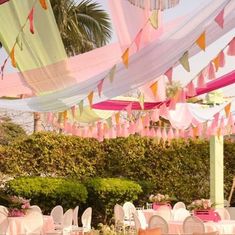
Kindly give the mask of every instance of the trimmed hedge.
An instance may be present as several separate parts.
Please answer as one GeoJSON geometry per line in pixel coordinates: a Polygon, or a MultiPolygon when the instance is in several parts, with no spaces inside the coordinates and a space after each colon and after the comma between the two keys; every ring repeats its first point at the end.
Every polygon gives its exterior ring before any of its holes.
{"type": "MultiPolygon", "coordinates": [[[[193,199],[209,197],[209,146],[208,141],[202,140],[182,140],[172,141],[170,145],[165,145],[153,139],[131,136],[127,138],[121,138],[106,140],[101,143],[94,139],[84,139],[76,137],[42,132],[30,136],[22,140],[0,149],[0,171],[7,174],[20,176],[25,175],[37,176],[41,174],[46,176],[73,177],[81,181],[93,177],[100,177],[104,178],[115,177],[127,178],[139,182],[143,181],[148,190],[139,196],[139,201],[144,202],[150,193],[154,193],[159,192],[164,194],[168,194],[186,202],[190,203],[193,199]]],[[[224,148],[225,198],[227,198],[231,188],[233,176],[235,175],[235,160],[234,156],[235,148],[235,144],[230,141],[225,141],[224,148]]]]}
{"type": "Polygon", "coordinates": [[[141,186],[134,182],[126,179],[108,178],[95,178],[85,182],[88,190],[88,203],[93,209],[93,214],[95,214],[94,218],[95,218],[100,222],[108,222],[112,217],[115,204],[122,204],[126,201],[134,201],[138,199],[138,195],[142,192],[141,186]]]}
{"type": "Polygon", "coordinates": [[[44,213],[49,213],[54,206],[58,205],[62,205],[65,210],[69,209],[86,202],[88,193],[85,186],[73,180],[65,179],[54,178],[34,177],[21,177],[12,180],[7,183],[6,188],[6,192],[11,195],[21,196],[26,198],[31,199],[31,205],[35,204],[40,206],[44,213]]]}

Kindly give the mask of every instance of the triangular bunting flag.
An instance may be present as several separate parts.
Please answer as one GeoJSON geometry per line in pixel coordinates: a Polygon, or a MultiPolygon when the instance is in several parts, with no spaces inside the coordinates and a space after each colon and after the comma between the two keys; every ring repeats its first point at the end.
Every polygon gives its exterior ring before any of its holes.
{"type": "Polygon", "coordinates": [[[231,56],[235,56],[235,37],[234,37],[229,44],[229,46],[227,51],[227,55],[231,56]]]}
{"type": "Polygon", "coordinates": [[[226,105],[224,109],[226,114],[226,118],[228,118],[230,113],[231,107],[231,103],[230,103],[226,105]]]}
{"type": "Polygon", "coordinates": [[[129,48],[127,48],[123,54],[122,56],[123,64],[124,64],[126,68],[128,68],[129,62],[129,48]]]}
{"type": "Polygon", "coordinates": [[[198,135],[198,127],[193,127],[192,129],[193,133],[193,137],[196,138],[198,135]]]}
{"type": "Polygon", "coordinates": [[[187,95],[188,97],[192,97],[196,95],[196,91],[192,80],[187,86],[187,95]]]}
{"type": "Polygon", "coordinates": [[[214,62],[216,73],[218,71],[220,62],[219,59],[219,55],[217,55],[213,60],[213,64],[214,62]]]}
{"type": "Polygon", "coordinates": [[[188,57],[188,52],[189,51],[185,52],[181,58],[180,57],[179,61],[184,68],[187,72],[190,72],[190,67],[188,57]]]}
{"type": "Polygon", "coordinates": [[[154,29],[157,29],[158,27],[158,11],[157,10],[153,10],[151,16],[149,18],[151,24],[154,29]]]}
{"type": "Polygon", "coordinates": [[[176,106],[176,102],[177,103],[175,98],[174,97],[170,99],[169,108],[169,110],[175,110],[176,106]]]}
{"type": "Polygon", "coordinates": [[[79,107],[80,117],[83,111],[83,100],[81,100],[79,104],[79,107]]]}
{"type": "Polygon", "coordinates": [[[120,120],[120,112],[119,112],[115,114],[115,119],[117,126],[119,124],[120,120]]]}
{"type": "Polygon", "coordinates": [[[134,41],[136,45],[137,49],[137,51],[139,51],[142,34],[143,30],[142,28],[138,33],[134,41]]]}
{"type": "Polygon", "coordinates": [[[47,10],[47,7],[46,0],[39,0],[42,8],[46,10],[47,10]]]}
{"type": "Polygon", "coordinates": [[[110,118],[106,119],[106,121],[108,125],[109,128],[113,127],[112,126],[112,117],[108,117],[110,118]]]}
{"type": "Polygon", "coordinates": [[[169,83],[172,84],[173,68],[172,67],[166,71],[164,75],[167,76],[169,83]]]}
{"type": "Polygon", "coordinates": [[[94,93],[93,91],[91,92],[90,92],[87,98],[88,98],[90,108],[92,108],[93,101],[93,97],[94,93]]]}
{"type": "Polygon", "coordinates": [[[206,86],[205,79],[203,73],[200,73],[200,74],[197,80],[197,87],[200,88],[205,88],[206,86]]]}
{"type": "Polygon", "coordinates": [[[206,36],[205,32],[203,32],[196,41],[197,45],[203,50],[205,51],[206,45],[206,36]]]}
{"type": "Polygon", "coordinates": [[[225,65],[225,56],[223,51],[222,50],[219,54],[219,67],[224,67],[225,65]]]}
{"type": "Polygon", "coordinates": [[[224,22],[224,9],[216,16],[215,21],[221,28],[223,28],[224,22]]]}
{"type": "Polygon", "coordinates": [[[32,8],[28,16],[30,27],[30,31],[33,35],[34,33],[34,8],[32,8]]]}
{"type": "Polygon", "coordinates": [[[211,80],[216,78],[214,66],[212,62],[210,62],[208,72],[208,79],[211,80]]]}
{"type": "Polygon", "coordinates": [[[109,72],[109,79],[112,84],[116,71],[116,67],[118,66],[114,65],[109,72]]]}
{"type": "Polygon", "coordinates": [[[12,66],[15,67],[16,67],[15,52],[15,48],[13,47],[11,51],[9,57],[10,55],[12,66]]]}
{"type": "Polygon", "coordinates": [[[101,96],[101,94],[104,80],[103,78],[99,83],[97,87],[98,89],[98,94],[100,98],[101,96]]]}
{"type": "Polygon", "coordinates": [[[131,115],[132,107],[132,103],[129,103],[126,108],[127,113],[130,118],[131,115]]]}
{"type": "Polygon", "coordinates": [[[159,83],[155,82],[150,86],[150,88],[155,98],[157,96],[158,84],[159,83]]]}
{"type": "Polygon", "coordinates": [[[144,109],[144,95],[142,92],[139,97],[139,104],[140,102],[141,109],[144,109]]]}

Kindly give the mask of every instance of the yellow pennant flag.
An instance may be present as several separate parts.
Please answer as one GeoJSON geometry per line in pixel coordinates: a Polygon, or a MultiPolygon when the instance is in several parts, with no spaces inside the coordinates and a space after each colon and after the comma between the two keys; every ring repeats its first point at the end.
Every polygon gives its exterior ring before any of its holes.
{"type": "Polygon", "coordinates": [[[154,96],[155,97],[156,97],[158,89],[158,84],[159,83],[155,82],[150,86],[150,88],[154,96]]]}
{"type": "Polygon", "coordinates": [[[203,50],[205,51],[206,45],[206,35],[204,31],[196,41],[197,45],[203,50]]]}
{"type": "Polygon", "coordinates": [[[119,112],[115,114],[116,125],[117,124],[118,126],[120,119],[120,113],[119,112]]]}
{"type": "Polygon", "coordinates": [[[65,122],[67,119],[67,111],[64,111],[63,114],[63,118],[65,122]]]}
{"type": "Polygon", "coordinates": [[[213,60],[215,67],[217,73],[220,63],[220,58],[219,53],[213,60]]]}
{"type": "Polygon", "coordinates": [[[83,100],[81,100],[79,104],[79,108],[80,116],[82,114],[83,110],[83,100]]]}
{"type": "Polygon", "coordinates": [[[116,67],[118,66],[114,65],[109,72],[109,79],[111,83],[113,82],[116,71],[116,67]]]}
{"type": "Polygon", "coordinates": [[[89,93],[88,98],[89,103],[90,107],[91,108],[92,108],[93,98],[94,92],[93,91],[89,93]]]}
{"type": "Polygon", "coordinates": [[[46,0],[39,0],[40,3],[42,8],[46,10],[47,10],[47,5],[46,0]]]}
{"type": "Polygon", "coordinates": [[[10,55],[12,66],[15,67],[16,67],[15,52],[15,48],[13,47],[11,51],[9,57],[10,55]]]}
{"type": "Polygon", "coordinates": [[[123,62],[126,67],[127,68],[128,68],[129,60],[129,48],[127,48],[123,54],[122,57],[123,62]]]}
{"type": "Polygon", "coordinates": [[[187,72],[190,72],[190,67],[188,57],[188,51],[186,51],[180,59],[181,60],[179,60],[181,64],[187,72]]]}
{"type": "Polygon", "coordinates": [[[158,27],[158,11],[157,10],[153,10],[151,16],[149,18],[151,24],[154,29],[157,29],[158,27]]]}
{"type": "Polygon", "coordinates": [[[140,102],[141,109],[144,109],[144,95],[142,92],[139,97],[139,104],[140,102]]]}
{"type": "Polygon", "coordinates": [[[194,138],[198,136],[198,127],[193,127],[193,136],[194,138]]]}
{"type": "Polygon", "coordinates": [[[224,109],[225,109],[226,117],[228,118],[230,113],[231,107],[231,103],[230,103],[226,105],[224,109]]]}

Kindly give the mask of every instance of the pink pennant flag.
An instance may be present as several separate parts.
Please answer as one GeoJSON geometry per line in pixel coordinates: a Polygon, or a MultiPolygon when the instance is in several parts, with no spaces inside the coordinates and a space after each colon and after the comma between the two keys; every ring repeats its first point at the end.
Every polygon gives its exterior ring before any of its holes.
{"type": "Polygon", "coordinates": [[[184,89],[182,89],[179,91],[178,102],[183,103],[187,102],[186,101],[186,91],[185,93],[184,89]]]}
{"type": "Polygon", "coordinates": [[[139,51],[142,34],[143,30],[142,28],[138,33],[134,41],[136,45],[137,49],[137,51],[139,51]]]}
{"type": "Polygon", "coordinates": [[[150,118],[148,113],[147,113],[144,118],[144,120],[143,124],[145,127],[149,127],[150,123],[150,118]]]}
{"type": "Polygon", "coordinates": [[[169,83],[172,84],[173,68],[172,67],[166,71],[164,75],[168,78],[169,83]]]}
{"type": "Polygon", "coordinates": [[[228,47],[227,54],[227,55],[231,56],[235,56],[235,36],[230,42],[228,47]]]}
{"type": "Polygon", "coordinates": [[[47,114],[47,123],[51,124],[52,122],[52,115],[54,115],[50,112],[48,113],[47,114]]]}
{"type": "Polygon", "coordinates": [[[174,97],[170,99],[169,108],[169,110],[175,110],[177,101],[176,100],[174,97]]]}
{"type": "Polygon", "coordinates": [[[208,72],[208,79],[211,80],[215,79],[216,78],[214,65],[212,64],[214,63],[210,62],[208,72]]]}
{"type": "Polygon", "coordinates": [[[174,134],[175,138],[179,138],[179,130],[177,129],[175,129],[174,134]]]}
{"type": "Polygon", "coordinates": [[[224,67],[225,65],[225,58],[224,53],[225,52],[221,51],[218,56],[219,58],[219,67],[224,67]]]}
{"type": "Polygon", "coordinates": [[[174,133],[171,127],[168,132],[168,139],[170,140],[174,138],[174,133]]]}
{"type": "Polygon", "coordinates": [[[188,97],[192,97],[196,95],[196,91],[192,80],[187,86],[187,95],[188,97]]]}
{"type": "Polygon", "coordinates": [[[159,111],[160,110],[156,109],[152,111],[151,115],[151,119],[154,123],[155,122],[159,121],[159,111]]]}
{"type": "Polygon", "coordinates": [[[131,113],[132,109],[132,103],[130,103],[126,106],[126,110],[129,117],[131,116],[132,112],[131,113]]]}
{"type": "Polygon", "coordinates": [[[200,73],[200,74],[197,80],[197,87],[200,88],[205,88],[206,86],[205,79],[203,73],[200,73]]]}
{"type": "Polygon", "coordinates": [[[214,115],[214,119],[212,123],[214,128],[218,127],[219,117],[220,113],[219,112],[214,115]]]}
{"type": "Polygon", "coordinates": [[[165,103],[162,105],[161,106],[159,110],[159,116],[164,117],[162,118],[168,119],[169,113],[168,108],[167,108],[165,103]]]}
{"type": "Polygon", "coordinates": [[[223,28],[224,22],[224,9],[216,16],[215,21],[221,28],[223,28]]]}
{"type": "Polygon", "coordinates": [[[0,5],[1,5],[9,1],[10,0],[0,0],[0,5]]]}
{"type": "Polygon", "coordinates": [[[30,12],[28,16],[29,21],[30,25],[30,31],[33,35],[34,33],[34,7],[33,7],[30,12]]]}
{"type": "Polygon", "coordinates": [[[97,87],[98,89],[98,94],[100,98],[101,96],[101,94],[104,80],[103,78],[99,83],[97,87]]]}
{"type": "Polygon", "coordinates": [[[162,136],[161,129],[159,128],[157,128],[156,135],[156,137],[160,139],[161,137],[162,139],[162,136]]]}

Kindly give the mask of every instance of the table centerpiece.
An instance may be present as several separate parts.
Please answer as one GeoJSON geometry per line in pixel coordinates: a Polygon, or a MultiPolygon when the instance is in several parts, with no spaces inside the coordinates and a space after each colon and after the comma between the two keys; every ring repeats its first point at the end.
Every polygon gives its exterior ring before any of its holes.
{"type": "Polygon", "coordinates": [[[8,217],[20,217],[25,215],[27,211],[30,207],[30,200],[26,199],[22,197],[13,196],[9,196],[8,213],[8,217]]]}
{"type": "Polygon", "coordinates": [[[166,194],[164,195],[159,193],[155,195],[152,194],[151,196],[150,194],[149,201],[153,203],[153,209],[156,210],[160,207],[164,205],[165,206],[167,206],[171,208],[171,204],[170,203],[172,199],[168,194],[166,194]]]}

